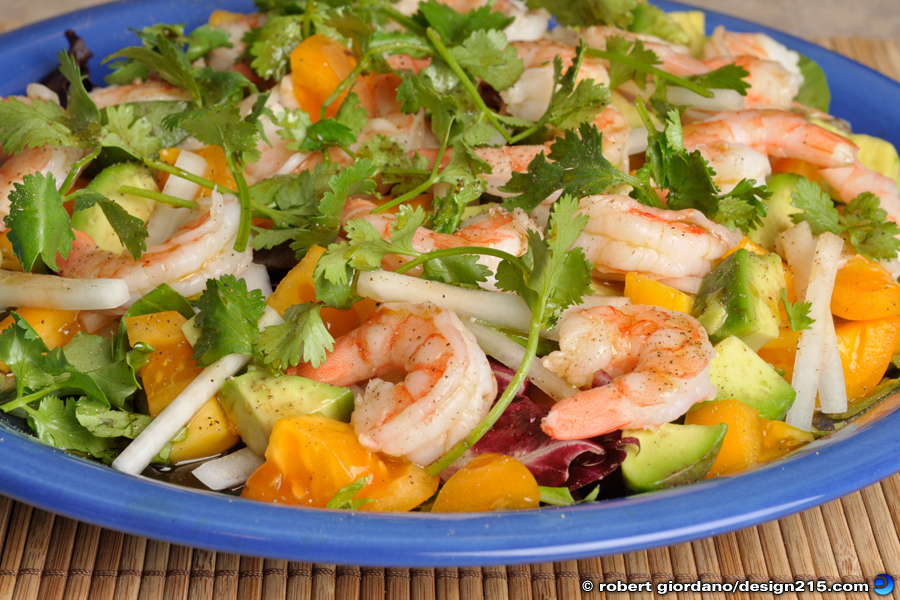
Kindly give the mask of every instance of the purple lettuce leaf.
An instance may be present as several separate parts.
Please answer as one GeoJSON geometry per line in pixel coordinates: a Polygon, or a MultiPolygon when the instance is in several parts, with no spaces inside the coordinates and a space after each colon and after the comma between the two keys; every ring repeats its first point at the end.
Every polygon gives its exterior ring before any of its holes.
{"type": "Polygon", "coordinates": [[[625,457],[625,446],[636,441],[629,438],[622,440],[618,439],[618,432],[594,439],[565,441],[553,439],[540,429],[541,420],[549,411],[548,407],[538,404],[524,396],[518,395],[495,424],[478,442],[442,473],[442,477],[446,479],[478,455],[494,452],[515,458],[524,464],[534,475],[539,485],[550,487],[567,487],[574,490],[598,481],[617,469],[625,457]]]}

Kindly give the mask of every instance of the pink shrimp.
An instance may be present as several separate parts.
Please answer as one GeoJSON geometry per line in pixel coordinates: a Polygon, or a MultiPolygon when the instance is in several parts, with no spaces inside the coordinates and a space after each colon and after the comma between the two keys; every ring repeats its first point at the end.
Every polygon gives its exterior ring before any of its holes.
{"type": "Polygon", "coordinates": [[[357,397],[352,423],[361,443],[369,449],[395,456],[404,456],[421,466],[433,462],[469,433],[487,414],[497,393],[497,386],[488,360],[474,338],[455,314],[430,304],[383,304],[360,327],[336,340],[334,349],[317,369],[306,363],[290,369],[289,373],[341,386],[370,380],[363,395],[357,397]],[[404,374],[403,382],[395,384],[376,378],[393,373],[404,374]]]}
{"type": "Polygon", "coordinates": [[[560,325],[560,348],[543,359],[544,365],[577,386],[589,385],[600,370],[613,378],[608,385],[582,391],[555,404],[542,423],[542,429],[555,439],[584,439],[626,428],[654,428],[678,418],[697,402],[714,399],[717,391],[709,379],[709,365],[715,353],[703,327],[689,315],[652,306],[626,305],[618,309],[606,305],[568,313],[560,325]]]}
{"type": "Polygon", "coordinates": [[[683,291],[695,293],[702,279],[710,270],[713,262],[740,242],[741,235],[711,221],[695,209],[673,211],[646,206],[627,196],[609,195],[584,197],[579,203],[579,212],[589,217],[588,223],[574,245],[583,248],[596,273],[601,277],[619,279],[629,272],[636,272],[660,281],[683,291]]]}
{"type": "Polygon", "coordinates": [[[71,251],[66,259],[61,261],[60,274],[64,277],[81,279],[114,278],[125,280],[132,295],[126,306],[130,306],[141,297],[162,283],[166,283],[187,297],[202,292],[208,279],[227,274],[240,274],[252,263],[252,248],[239,253],[232,249],[240,221],[240,209],[237,199],[231,194],[224,196],[215,192],[198,203],[194,218],[167,241],[148,248],[136,262],[128,252],[117,254],[99,249],[89,236],[78,231],[71,251]]]}
{"type": "Polygon", "coordinates": [[[683,129],[684,146],[689,149],[722,141],[741,143],[770,156],[799,159],[823,167],[842,167],[852,165],[856,160],[857,146],[842,136],[830,132],[805,120],[802,116],[790,112],[775,110],[750,110],[746,111],[718,113],[712,120],[686,125],[683,129]]]}
{"type": "Polygon", "coordinates": [[[100,108],[128,103],[177,100],[189,100],[190,96],[185,90],[168,82],[157,80],[148,80],[124,85],[117,85],[94,89],[90,94],[96,105],[100,108]]]}

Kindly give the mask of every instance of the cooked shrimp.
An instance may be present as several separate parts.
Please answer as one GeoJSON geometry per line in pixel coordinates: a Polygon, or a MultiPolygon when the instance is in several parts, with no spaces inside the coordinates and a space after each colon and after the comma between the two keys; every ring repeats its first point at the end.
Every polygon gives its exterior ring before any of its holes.
{"type": "Polygon", "coordinates": [[[710,271],[712,263],[740,242],[741,235],[711,221],[694,208],[675,211],[648,207],[627,196],[609,195],[584,197],[579,203],[579,213],[587,215],[590,220],[573,246],[582,247],[596,274],[602,277],[622,279],[627,272],[635,272],[656,279],[680,290],[695,293],[703,277],[710,271]]]}
{"type": "Polygon", "coordinates": [[[560,349],[544,358],[542,363],[577,387],[591,384],[596,373],[603,371],[614,379],[607,385],[579,392],[553,406],[541,425],[547,434],[557,439],[584,439],[626,428],[654,428],[678,418],[697,402],[713,399],[718,391],[710,382],[709,365],[715,353],[704,329],[694,317],[681,313],[647,305],[627,305],[617,308],[606,305],[569,313],[560,325],[560,349]]]}
{"type": "Polygon", "coordinates": [[[191,296],[202,292],[208,279],[227,274],[240,274],[252,262],[252,248],[238,254],[232,249],[238,230],[240,219],[240,208],[237,199],[231,195],[223,196],[216,191],[211,196],[198,200],[195,216],[189,223],[179,229],[172,238],[160,244],[149,247],[136,262],[129,253],[116,254],[101,250],[86,234],[76,231],[76,239],[67,258],[61,262],[60,274],[64,277],[84,279],[103,278],[125,279],[132,297],[125,306],[129,306],[160,284],[166,283],[185,296],[191,296]]]}
{"type": "Polygon", "coordinates": [[[771,165],[766,155],[743,144],[720,141],[712,144],[686,148],[690,151],[698,150],[709,163],[715,172],[713,179],[722,192],[729,192],[743,179],[754,180],[760,184],[764,183],[772,171],[771,165]]]}
{"type": "Polygon", "coordinates": [[[900,224],[900,195],[896,181],[893,179],[866,167],[857,161],[854,165],[848,167],[824,169],[820,170],[822,177],[836,192],[840,201],[848,203],[863,192],[870,192],[879,198],[881,207],[886,211],[889,219],[900,224]]]}
{"type": "Polygon", "coordinates": [[[336,340],[334,349],[317,369],[303,363],[288,372],[335,385],[345,386],[371,379],[362,396],[357,396],[352,422],[361,443],[369,449],[395,456],[403,456],[422,466],[433,462],[464,437],[486,416],[497,393],[497,386],[487,359],[474,338],[454,313],[428,303],[421,305],[399,303],[382,305],[360,327],[336,340]],[[396,384],[374,378],[392,373],[404,374],[403,382],[396,384]]]}
{"type": "Polygon", "coordinates": [[[823,167],[837,167],[850,166],[855,162],[858,149],[852,142],[807,121],[801,116],[790,112],[774,110],[747,110],[749,111],[719,113],[711,120],[688,125],[683,128],[683,138],[685,147],[691,148],[723,141],[741,143],[770,156],[796,158],[823,167]]]}
{"type": "Polygon", "coordinates": [[[703,52],[704,58],[750,56],[779,63],[786,71],[800,76],[802,85],[802,77],[799,65],[800,55],[796,52],[789,49],[769,36],[761,33],[742,33],[725,31],[724,26],[719,25],[704,45],[703,52]]]}
{"type": "Polygon", "coordinates": [[[95,88],[90,94],[96,105],[100,108],[128,103],[179,100],[190,100],[190,95],[183,89],[165,81],[157,80],[149,80],[123,85],[116,85],[100,88],[95,88]]]}
{"type": "MultiPolygon", "coordinates": [[[[417,230],[412,243],[414,250],[421,252],[427,252],[432,250],[468,246],[486,247],[502,250],[519,257],[527,251],[527,233],[529,229],[538,230],[536,226],[520,208],[509,212],[496,206],[485,213],[464,222],[458,231],[452,234],[443,234],[421,227],[417,230]]],[[[370,213],[377,205],[367,199],[351,198],[346,203],[341,222],[346,223],[353,219],[362,219],[373,225],[378,233],[385,239],[389,239],[396,219],[395,215],[388,213],[370,213]]],[[[480,256],[478,262],[495,273],[501,259],[491,256],[480,256]]],[[[492,274],[483,286],[496,292],[496,282],[492,274]]]]}
{"type": "Polygon", "coordinates": [[[14,190],[14,185],[23,183],[25,175],[40,173],[53,176],[58,186],[62,185],[73,164],[85,156],[86,151],[82,149],[58,146],[42,146],[44,147],[26,148],[20,153],[9,158],[0,166],[0,231],[6,231],[6,226],[3,219],[9,214],[10,206],[9,194],[14,190]]]}

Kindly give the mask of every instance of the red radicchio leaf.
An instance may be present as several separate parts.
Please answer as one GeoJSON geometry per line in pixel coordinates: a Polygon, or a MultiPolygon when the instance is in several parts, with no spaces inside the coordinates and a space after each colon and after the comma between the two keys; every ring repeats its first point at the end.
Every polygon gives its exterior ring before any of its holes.
{"type": "Polygon", "coordinates": [[[541,420],[549,412],[549,408],[535,403],[526,396],[513,402],[490,430],[470,449],[441,474],[446,479],[478,455],[494,452],[515,458],[524,464],[534,475],[539,485],[551,487],[566,487],[573,490],[598,481],[617,469],[625,457],[625,446],[638,441],[631,438],[617,440],[618,432],[590,440],[561,441],[553,439],[540,429],[541,420]]]}

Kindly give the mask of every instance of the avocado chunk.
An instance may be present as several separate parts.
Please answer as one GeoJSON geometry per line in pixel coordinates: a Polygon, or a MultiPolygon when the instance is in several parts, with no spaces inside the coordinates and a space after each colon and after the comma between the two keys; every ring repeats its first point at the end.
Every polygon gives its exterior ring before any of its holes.
{"type": "Polygon", "coordinates": [[[626,487],[635,492],[646,492],[675,487],[701,480],[709,472],[719,453],[727,430],[726,423],[713,426],[701,425],[682,425],[669,423],[662,425],[657,431],[641,430],[623,430],[622,438],[635,437],[640,441],[640,449],[629,445],[626,457],[621,466],[622,474],[626,487]]]}
{"type": "Polygon", "coordinates": [[[866,167],[893,179],[900,185],[900,156],[894,146],[885,140],[864,134],[852,134],[848,137],[859,147],[858,160],[866,167]]]}
{"type": "Polygon", "coordinates": [[[763,201],[766,206],[766,214],[760,226],[747,232],[747,238],[771,252],[776,251],[775,243],[780,233],[794,226],[790,214],[803,212],[802,210],[792,205],[792,194],[796,189],[797,182],[803,178],[798,175],[787,173],[780,173],[770,177],[767,182],[767,189],[771,192],[771,196],[763,201]]]}
{"type": "Polygon", "coordinates": [[[780,290],[786,287],[781,258],[773,253],[758,255],[744,249],[738,249],[713,269],[703,280],[690,313],[707,329],[711,343],[715,344],[732,335],[737,336],[755,352],[778,336],[781,318],[778,306],[780,290]]]}
{"type": "MultiPolygon", "coordinates": [[[[159,189],[153,177],[144,166],[134,163],[119,163],[106,168],[102,171],[88,184],[87,189],[98,192],[118,204],[131,215],[140,219],[146,223],[154,209],[156,202],[150,199],[119,192],[120,187],[126,185],[146,190],[158,192],[159,189]]],[[[93,205],[87,209],[75,212],[72,218],[73,228],[87,233],[101,249],[118,254],[125,251],[124,247],[103,212],[101,206],[93,205]]]]}
{"type": "Polygon", "coordinates": [[[264,456],[272,429],[278,419],[310,414],[316,414],[349,423],[354,404],[353,392],[347,388],[338,387],[297,376],[285,375],[276,377],[264,371],[252,370],[243,375],[226,380],[219,393],[220,401],[228,416],[235,425],[242,440],[257,455],[264,456]]]}
{"type": "Polygon", "coordinates": [[[710,378],[712,383],[718,390],[717,398],[724,399],[733,398],[758,410],[761,418],[772,420],[781,420],[793,403],[796,393],[789,383],[770,365],[737,337],[730,336],[715,345],[716,356],[712,361],[710,367],[710,378]]]}

